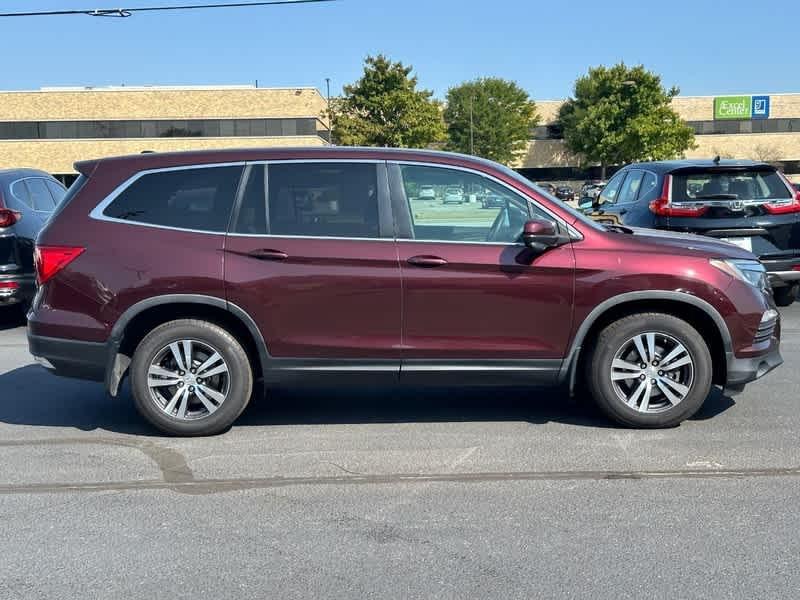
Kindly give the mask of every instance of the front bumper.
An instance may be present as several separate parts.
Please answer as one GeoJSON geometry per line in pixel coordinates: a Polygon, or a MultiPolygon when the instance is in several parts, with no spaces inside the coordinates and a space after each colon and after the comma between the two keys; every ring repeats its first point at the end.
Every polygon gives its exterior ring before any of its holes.
{"type": "Polygon", "coordinates": [[[800,268],[800,257],[793,257],[791,258],[773,259],[763,258],[759,258],[767,272],[767,276],[772,287],[781,287],[791,285],[800,282],[800,271],[793,269],[800,268]]]}
{"type": "Polygon", "coordinates": [[[727,379],[725,387],[725,393],[729,395],[734,395],[740,393],[746,384],[762,377],[781,365],[784,361],[780,353],[778,345],[776,343],[773,349],[766,354],[748,358],[739,358],[732,356],[728,356],[727,365],[727,379]]]}

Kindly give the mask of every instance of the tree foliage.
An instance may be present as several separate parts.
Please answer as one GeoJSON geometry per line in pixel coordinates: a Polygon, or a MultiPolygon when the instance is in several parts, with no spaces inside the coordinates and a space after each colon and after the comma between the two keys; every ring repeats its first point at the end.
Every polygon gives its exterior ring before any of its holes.
{"type": "Polygon", "coordinates": [[[514,82],[498,78],[481,78],[449,88],[444,116],[448,132],[448,149],[460,152],[473,154],[504,163],[512,162],[525,150],[531,135],[531,130],[538,122],[535,104],[526,92],[514,82]]]}
{"type": "Polygon", "coordinates": [[[432,99],[432,91],[417,89],[417,77],[411,75],[413,68],[398,62],[392,62],[382,55],[366,57],[363,76],[357,81],[344,87],[344,95],[333,103],[333,136],[336,143],[346,145],[401,147],[424,147],[444,139],[445,132],[439,103],[432,99]]]}
{"type": "Polygon", "coordinates": [[[694,147],[694,133],[671,107],[671,100],[680,92],[676,86],[668,90],[663,87],[660,77],[641,66],[629,67],[622,63],[609,67],[602,66],[590,69],[587,75],[579,78],[575,83],[574,96],[561,106],[559,117],[567,147],[573,152],[582,156],[586,161],[599,163],[603,166],[643,160],[658,160],[679,157],[688,149],[694,147]]]}

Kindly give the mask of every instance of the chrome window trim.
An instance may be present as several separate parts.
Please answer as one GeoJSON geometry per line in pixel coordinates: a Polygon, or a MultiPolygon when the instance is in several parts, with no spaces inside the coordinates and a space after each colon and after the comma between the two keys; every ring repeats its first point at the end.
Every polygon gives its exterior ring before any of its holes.
{"type": "MultiPolygon", "coordinates": [[[[567,231],[573,241],[582,240],[583,235],[571,225],[534,199],[522,193],[515,188],[491,174],[472,168],[442,163],[394,160],[389,162],[400,166],[405,165],[431,167],[462,171],[488,179],[509,190],[511,194],[519,198],[524,202],[531,204],[550,217],[556,223],[567,231]]],[[[500,246],[515,246],[524,247],[524,243],[514,242],[489,242],[434,240],[415,239],[398,239],[398,241],[433,243],[468,244],[500,246]]],[[[409,202],[407,196],[405,201],[409,202]]]]}
{"type": "Polygon", "coordinates": [[[403,239],[391,238],[262,234],[248,234],[223,231],[219,232],[176,227],[119,219],[104,215],[103,211],[128,187],[145,175],[163,172],[205,168],[214,168],[236,166],[284,164],[331,163],[355,163],[372,164],[391,163],[454,169],[485,177],[508,189],[513,194],[537,207],[566,229],[573,241],[583,240],[583,236],[578,230],[533,199],[521,193],[510,185],[487,173],[473,169],[450,164],[415,161],[391,161],[383,159],[353,158],[311,158],[307,159],[270,159],[184,165],[169,167],[161,167],[139,171],[121,183],[111,192],[88,214],[92,220],[166,230],[220,236],[226,236],[246,238],[277,238],[356,241],[446,243],[457,244],[525,247],[522,243],[403,239]]]}
{"type": "Polygon", "coordinates": [[[115,218],[105,215],[104,211],[119,195],[140,178],[150,174],[175,171],[210,168],[231,167],[237,166],[242,167],[246,166],[247,161],[235,161],[233,162],[184,165],[169,167],[162,167],[140,171],[136,173],[121,183],[108,195],[89,213],[89,217],[95,220],[130,225],[168,230],[222,236],[226,236],[228,224],[226,224],[222,231],[213,231],[167,226],[115,218]]]}
{"type": "Polygon", "coordinates": [[[394,241],[393,238],[360,238],[308,236],[278,236],[266,234],[241,234],[224,231],[220,232],[168,226],[113,218],[103,214],[104,210],[126,189],[141,177],[149,174],[172,171],[206,168],[213,168],[237,166],[301,163],[359,163],[378,164],[387,162],[382,159],[332,159],[320,158],[318,159],[286,159],[260,160],[184,165],[169,167],[161,167],[140,171],[131,176],[120,184],[108,195],[89,213],[89,217],[94,220],[176,231],[222,236],[228,235],[240,237],[292,237],[308,239],[372,240],[376,239],[394,241]]]}
{"type": "Polygon", "coordinates": [[[247,238],[293,239],[318,240],[335,240],[358,241],[396,242],[395,238],[351,237],[323,236],[299,235],[258,234],[229,233],[228,237],[247,238]]]}

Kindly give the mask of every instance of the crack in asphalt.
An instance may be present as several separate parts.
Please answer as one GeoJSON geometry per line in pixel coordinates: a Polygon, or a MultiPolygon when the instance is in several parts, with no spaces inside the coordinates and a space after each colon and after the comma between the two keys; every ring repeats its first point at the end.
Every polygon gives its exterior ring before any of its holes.
{"type": "Polygon", "coordinates": [[[66,438],[27,440],[16,440],[0,441],[0,447],[14,447],[58,445],[108,445],[132,448],[138,450],[154,462],[160,471],[163,481],[169,483],[177,483],[195,480],[194,475],[185,458],[179,451],[147,440],[110,437],[98,437],[94,438],[66,438]]]}
{"type": "Polygon", "coordinates": [[[127,490],[167,490],[187,494],[208,494],[242,490],[317,485],[363,485],[432,483],[473,483],[531,481],[595,481],[681,479],[729,479],[800,476],[800,467],[727,469],[713,468],[690,468],[670,470],[582,470],[449,473],[401,473],[367,474],[354,472],[330,461],[325,462],[337,467],[348,475],[288,477],[279,476],[246,478],[196,478],[184,455],[177,450],[145,439],[111,437],[65,438],[0,441],[0,448],[9,447],[72,445],[108,445],[132,448],[140,451],[157,465],[162,479],[101,482],[87,482],[0,484],[0,495],[84,492],[101,492],[127,490]]]}
{"type": "Polygon", "coordinates": [[[109,482],[48,483],[0,485],[0,494],[25,494],[116,491],[121,490],[167,490],[189,494],[208,494],[235,491],[295,486],[340,485],[439,483],[471,483],[537,481],[571,481],[588,480],[592,481],[682,479],[733,479],[767,477],[800,477],[800,467],[791,468],[703,470],[623,471],[549,471],[407,474],[403,473],[341,476],[275,477],[254,478],[159,480],[140,480],[109,482]]]}

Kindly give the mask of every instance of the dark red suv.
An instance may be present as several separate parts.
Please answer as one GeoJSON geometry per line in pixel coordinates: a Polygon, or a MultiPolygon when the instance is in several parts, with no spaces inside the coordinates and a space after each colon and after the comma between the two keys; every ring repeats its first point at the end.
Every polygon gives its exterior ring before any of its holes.
{"type": "Polygon", "coordinates": [[[211,434],[226,429],[245,408],[259,379],[265,388],[293,381],[335,382],[330,376],[358,377],[365,385],[407,383],[558,385],[587,389],[611,418],[634,427],[674,426],[698,410],[714,383],[735,391],[779,365],[779,322],[762,266],[744,249],[703,237],[601,225],[577,213],[506,167],[471,157],[435,152],[380,149],[319,148],[242,150],[140,155],[77,163],[80,176],[38,240],[36,255],[39,289],[28,321],[31,354],[57,374],[103,381],[113,396],[127,374],[138,410],[159,429],[179,435],[211,434]],[[462,203],[444,203],[445,189],[461,189],[462,203]],[[486,209],[479,200],[488,196],[503,199],[486,209]]]}

